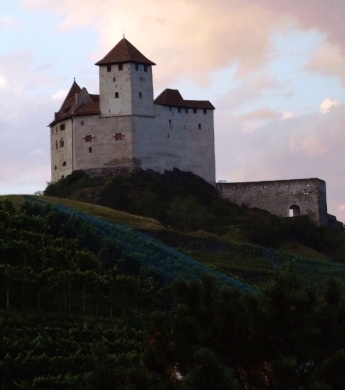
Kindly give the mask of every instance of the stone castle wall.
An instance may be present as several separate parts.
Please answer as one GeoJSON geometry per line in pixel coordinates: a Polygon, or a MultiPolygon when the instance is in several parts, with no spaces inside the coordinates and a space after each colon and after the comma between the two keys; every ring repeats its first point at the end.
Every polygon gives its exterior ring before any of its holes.
{"type": "Polygon", "coordinates": [[[310,216],[317,224],[327,226],[337,230],[342,230],[342,224],[337,221],[335,217],[327,213],[326,190],[326,183],[322,180],[314,178],[308,179],[283,180],[271,181],[225,183],[221,182],[217,183],[217,188],[222,198],[227,199],[239,205],[245,205],[251,208],[257,208],[265,210],[280,217],[289,217],[303,215],[310,216]]]}

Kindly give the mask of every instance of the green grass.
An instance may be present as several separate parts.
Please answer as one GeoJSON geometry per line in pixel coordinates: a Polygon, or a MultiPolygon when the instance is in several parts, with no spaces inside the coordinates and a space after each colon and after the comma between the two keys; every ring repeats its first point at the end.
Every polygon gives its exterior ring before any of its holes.
{"type": "MultiPolygon", "coordinates": [[[[131,214],[92,204],[66,199],[43,196],[37,196],[29,195],[29,196],[49,203],[66,206],[77,211],[84,212],[103,219],[115,224],[127,225],[136,229],[150,231],[162,231],[166,229],[155,219],[131,214]]],[[[17,211],[19,209],[23,198],[23,195],[7,195],[5,196],[0,196],[0,199],[10,199],[13,203],[17,211]]]]}

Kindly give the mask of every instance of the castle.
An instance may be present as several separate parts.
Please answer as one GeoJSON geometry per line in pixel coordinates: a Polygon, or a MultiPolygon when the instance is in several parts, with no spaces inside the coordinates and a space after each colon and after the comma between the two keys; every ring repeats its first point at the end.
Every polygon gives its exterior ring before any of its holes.
{"type": "Polygon", "coordinates": [[[51,142],[51,163],[52,181],[54,182],[76,170],[106,170],[129,169],[139,167],[146,170],[150,169],[160,172],[177,168],[183,171],[191,171],[215,186],[215,169],[213,105],[208,101],[184,100],[178,90],[166,89],[154,100],[153,95],[153,85],[152,68],[155,64],[138,51],[127,39],[123,38],[105,57],[96,63],[99,68],[99,95],[90,94],[86,89],[81,87],[74,81],[61,107],[50,124],[51,142]]]}
{"type": "MultiPolygon", "coordinates": [[[[105,57],[96,63],[99,68],[99,95],[91,94],[74,81],[61,107],[50,124],[51,144],[51,180],[55,182],[76,170],[83,170],[91,174],[117,173],[137,168],[148,169],[160,172],[177,168],[183,171],[191,171],[215,186],[214,120],[213,115],[214,106],[208,101],[184,100],[178,90],[166,89],[154,100],[153,95],[153,85],[152,68],[155,64],[138,51],[129,41],[123,38],[105,57]]],[[[319,179],[289,180],[243,183],[217,183],[217,188],[221,196],[236,203],[264,209],[281,217],[305,215],[309,215],[319,224],[340,230],[344,227],[334,216],[327,214],[326,191],[326,183],[319,179]]]]}

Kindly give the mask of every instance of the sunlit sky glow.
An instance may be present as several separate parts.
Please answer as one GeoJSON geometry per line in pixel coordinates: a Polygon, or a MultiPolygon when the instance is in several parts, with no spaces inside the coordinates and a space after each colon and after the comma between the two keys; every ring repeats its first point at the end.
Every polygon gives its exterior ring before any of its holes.
{"type": "Polygon", "coordinates": [[[217,180],[238,181],[251,181],[319,177],[327,182],[328,212],[345,222],[345,179],[344,175],[345,113],[345,0],[216,0],[145,0],[116,1],[112,0],[0,0],[0,177],[0,193],[29,193],[44,189],[50,178],[50,160],[49,133],[47,126],[60,106],[75,77],[79,85],[87,88],[90,93],[98,93],[98,68],[93,64],[101,58],[122,38],[122,34],[146,56],[158,64],[153,68],[155,97],[165,88],[178,88],[185,99],[210,100],[216,108],[215,113],[216,158],[217,180]]]}

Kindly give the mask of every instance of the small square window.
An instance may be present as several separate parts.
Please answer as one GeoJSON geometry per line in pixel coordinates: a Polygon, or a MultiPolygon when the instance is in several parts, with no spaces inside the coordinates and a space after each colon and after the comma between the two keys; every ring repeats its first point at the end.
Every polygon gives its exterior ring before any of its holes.
{"type": "Polygon", "coordinates": [[[193,108],[193,113],[197,113],[197,109],[195,108],[193,108]]]}
{"type": "Polygon", "coordinates": [[[107,72],[111,72],[111,65],[107,65],[107,72]]]}
{"type": "Polygon", "coordinates": [[[118,66],[118,70],[121,71],[123,70],[123,64],[119,64],[118,66]]]}
{"type": "Polygon", "coordinates": [[[63,125],[60,125],[60,131],[65,130],[65,124],[61,124],[63,125]]]}
{"type": "Polygon", "coordinates": [[[85,141],[88,142],[92,142],[93,138],[92,135],[88,135],[84,137],[85,141]]]}
{"type": "Polygon", "coordinates": [[[118,140],[122,140],[123,138],[122,133],[116,133],[115,135],[115,139],[118,140]]]}

